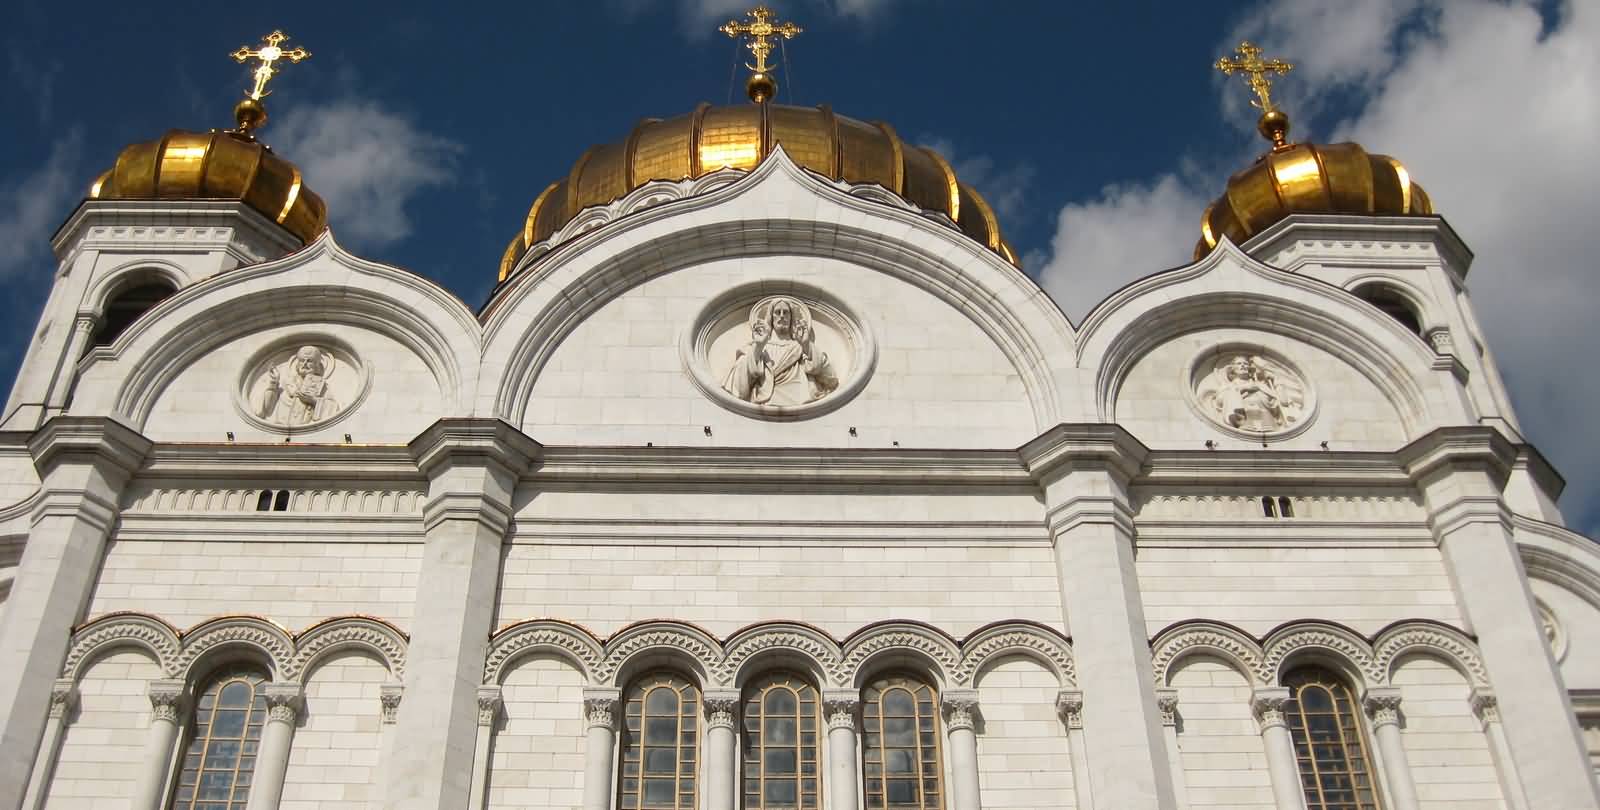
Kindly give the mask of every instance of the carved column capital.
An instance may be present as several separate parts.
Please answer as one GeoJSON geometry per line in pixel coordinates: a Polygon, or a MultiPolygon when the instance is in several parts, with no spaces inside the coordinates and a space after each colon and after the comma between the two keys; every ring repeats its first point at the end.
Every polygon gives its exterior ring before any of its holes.
{"type": "Polygon", "coordinates": [[[964,730],[973,730],[978,712],[978,693],[974,690],[950,690],[941,695],[941,707],[946,715],[947,731],[964,730]]]}
{"type": "Polygon", "coordinates": [[[1426,338],[1437,354],[1445,355],[1454,354],[1453,339],[1449,328],[1444,326],[1437,326],[1427,331],[1426,338]]]}
{"type": "Polygon", "coordinates": [[[1285,705],[1290,699],[1290,690],[1285,687],[1263,687],[1253,690],[1251,705],[1252,711],[1262,731],[1277,727],[1286,727],[1284,712],[1285,705]]]}
{"type": "Polygon", "coordinates": [[[1480,686],[1472,689],[1469,700],[1472,709],[1482,725],[1486,727],[1492,723],[1499,723],[1498,700],[1492,689],[1480,686]]]}
{"type": "Polygon", "coordinates": [[[79,693],[74,682],[70,679],[58,679],[53,686],[50,696],[49,711],[49,717],[58,720],[65,719],[76,705],[79,693]]]}
{"type": "Polygon", "coordinates": [[[147,692],[152,705],[152,720],[158,720],[177,724],[184,719],[188,704],[185,684],[182,680],[161,679],[149,681],[147,692]]]}
{"type": "Polygon", "coordinates": [[[392,724],[396,722],[398,709],[403,695],[403,685],[398,683],[388,683],[380,686],[381,720],[383,724],[392,724]]]}
{"type": "Polygon", "coordinates": [[[859,693],[848,690],[828,690],[823,692],[822,698],[827,727],[831,731],[839,728],[856,729],[856,717],[860,704],[859,693]]]}
{"type": "Polygon", "coordinates": [[[301,684],[293,682],[272,682],[263,685],[263,694],[268,707],[268,721],[294,724],[303,705],[304,688],[301,684]]]}
{"type": "Polygon", "coordinates": [[[498,718],[503,705],[502,690],[499,685],[487,685],[478,687],[476,698],[478,709],[478,726],[492,726],[498,718]]]}
{"type": "Polygon", "coordinates": [[[1057,695],[1055,705],[1058,715],[1062,717],[1069,729],[1076,730],[1082,730],[1083,696],[1081,690],[1060,690],[1057,695]]]}
{"type": "Polygon", "coordinates": [[[1175,727],[1177,723],[1178,690],[1170,688],[1158,688],[1156,692],[1156,701],[1162,720],[1163,726],[1175,727]]]}
{"type": "Polygon", "coordinates": [[[1400,716],[1401,690],[1397,687],[1370,687],[1363,698],[1363,707],[1375,726],[1390,724],[1398,725],[1400,716]]]}
{"type": "Polygon", "coordinates": [[[621,696],[620,690],[612,688],[585,688],[583,692],[583,709],[587,728],[602,727],[610,730],[616,728],[616,708],[621,696]]]}
{"type": "Polygon", "coordinates": [[[739,705],[739,694],[738,690],[717,689],[705,691],[703,699],[709,729],[726,728],[731,730],[736,727],[739,705]]]}

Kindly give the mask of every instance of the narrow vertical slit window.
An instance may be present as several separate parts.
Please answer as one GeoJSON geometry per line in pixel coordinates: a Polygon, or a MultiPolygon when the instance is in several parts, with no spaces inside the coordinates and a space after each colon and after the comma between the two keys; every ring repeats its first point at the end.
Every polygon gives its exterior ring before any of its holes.
{"type": "Polygon", "coordinates": [[[1271,496],[1263,496],[1261,499],[1261,504],[1264,517],[1271,518],[1277,517],[1275,505],[1271,496]]]}
{"type": "Polygon", "coordinates": [[[1367,755],[1368,748],[1351,691],[1342,678],[1321,667],[1305,667],[1289,673],[1283,681],[1292,695],[1285,707],[1285,716],[1292,737],[1308,810],[1380,810],[1372,767],[1367,755]]]}
{"type": "Polygon", "coordinates": [[[757,680],[746,688],[743,715],[743,806],[745,810],[818,810],[820,803],[818,750],[819,705],[815,688],[802,678],[790,673],[776,673],[757,680]]]}
{"type": "Polygon", "coordinates": [[[290,496],[288,490],[279,490],[276,494],[273,504],[273,511],[283,512],[288,510],[290,496]]]}
{"type": "Polygon", "coordinates": [[[621,744],[622,752],[617,805],[620,810],[694,810],[697,806],[696,783],[699,719],[699,694],[693,684],[671,672],[656,672],[637,678],[627,690],[621,744]]]}
{"type": "Polygon", "coordinates": [[[268,714],[263,688],[265,673],[255,668],[241,667],[219,672],[207,680],[196,701],[192,724],[171,806],[172,810],[244,810],[249,793],[263,725],[268,714]]]}
{"type": "Polygon", "coordinates": [[[1278,497],[1278,507],[1280,516],[1286,518],[1290,518],[1294,517],[1294,509],[1292,500],[1288,497],[1278,497]]]}
{"type": "Polygon", "coordinates": [[[867,810],[940,810],[943,806],[942,774],[937,727],[937,696],[932,686],[917,677],[902,675],[880,679],[868,686],[863,692],[863,768],[867,810]]]}
{"type": "Polygon", "coordinates": [[[262,490],[259,495],[256,504],[256,511],[270,511],[273,500],[273,493],[269,490],[262,490]]]}

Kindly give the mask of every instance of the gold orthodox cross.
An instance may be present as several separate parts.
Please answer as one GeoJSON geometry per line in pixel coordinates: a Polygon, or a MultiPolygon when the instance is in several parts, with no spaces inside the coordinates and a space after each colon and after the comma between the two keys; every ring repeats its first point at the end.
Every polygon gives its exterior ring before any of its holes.
{"type": "Polygon", "coordinates": [[[773,47],[772,37],[791,39],[804,31],[792,22],[772,23],[773,11],[764,5],[758,5],[746,14],[748,22],[743,23],[731,20],[717,29],[732,38],[749,37],[748,48],[755,56],[756,64],[746,66],[759,74],[767,74],[771,70],[766,61],[773,47]]]}
{"type": "Polygon", "coordinates": [[[1293,64],[1276,58],[1264,60],[1260,57],[1264,50],[1248,41],[1243,41],[1236,50],[1240,59],[1233,59],[1225,56],[1218,60],[1215,67],[1226,75],[1232,75],[1236,71],[1245,73],[1250,87],[1259,99],[1252,101],[1252,105],[1260,109],[1265,113],[1271,113],[1277,110],[1270,97],[1272,81],[1268,76],[1269,72],[1283,75],[1293,69],[1293,64]]]}
{"type": "Polygon", "coordinates": [[[291,50],[282,48],[281,43],[290,38],[280,30],[276,30],[263,38],[263,46],[253,50],[247,46],[243,46],[229,55],[241,64],[252,58],[258,59],[259,64],[254,71],[254,85],[247,95],[251,99],[258,101],[270,92],[265,89],[268,83],[279,70],[273,67],[276,62],[286,59],[295,64],[312,55],[301,46],[291,50]]]}

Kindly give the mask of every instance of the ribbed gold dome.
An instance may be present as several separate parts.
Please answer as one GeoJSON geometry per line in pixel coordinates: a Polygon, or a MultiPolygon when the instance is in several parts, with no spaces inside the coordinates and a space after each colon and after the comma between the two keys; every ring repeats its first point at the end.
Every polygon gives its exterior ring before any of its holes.
{"type": "Polygon", "coordinates": [[[158,140],[130,145],[123,149],[112,168],[98,177],[89,191],[90,199],[238,199],[306,242],[313,240],[327,225],[327,210],[324,200],[303,185],[300,170],[257,141],[223,132],[200,133],[172,130],[158,140]]]}
{"type": "Polygon", "coordinates": [[[728,167],[747,170],[756,167],[779,143],[794,162],[822,175],[855,183],[876,183],[922,207],[946,213],[966,233],[1016,265],[1015,256],[1002,237],[993,210],[975,190],[959,182],[947,161],[932,150],[905,144],[888,124],[870,124],[834,114],[828,106],[809,108],[766,103],[719,107],[702,104],[688,114],[665,120],[647,118],[621,142],[592,147],[579,158],[566,177],[549,185],[533,202],[521,231],[511,241],[500,263],[499,279],[504,280],[528,247],[550,237],[585,207],[606,204],[653,180],[676,180],[697,177],[728,167]]]}
{"type": "Polygon", "coordinates": [[[1432,215],[1431,200],[1398,160],[1385,155],[1369,154],[1357,143],[1343,143],[1330,145],[1290,144],[1272,149],[1250,167],[1230,177],[1225,193],[1207,207],[1201,222],[1202,237],[1195,249],[1196,260],[1210,252],[1224,235],[1238,244],[1293,213],[1337,213],[1367,215],[1432,215]]]}

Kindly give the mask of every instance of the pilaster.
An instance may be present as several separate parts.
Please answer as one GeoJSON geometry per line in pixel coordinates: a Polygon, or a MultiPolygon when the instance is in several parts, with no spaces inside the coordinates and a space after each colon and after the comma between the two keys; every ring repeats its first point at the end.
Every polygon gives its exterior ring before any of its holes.
{"type": "Polygon", "coordinates": [[[1058,425],[1022,447],[1019,456],[1044,495],[1047,526],[1054,544],[1064,618],[1072,636],[1079,681],[1095,705],[1083,714],[1084,734],[1093,794],[1098,805],[1126,810],[1174,810],[1176,803],[1154,691],[1153,670],[1137,573],[1129,482],[1139,474],[1149,451],[1122,428],[1107,424],[1058,425]]]}
{"type": "Polygon", "coordinates": [[[1082,722],[1083,700],[1081,690],[1059,690],[1055,704],[1056,712],[1066,727],[1073,778],[1075,805],[1080,810],[1093,810],[1094,804],[1087,751],[1083,741],[1083,726],[1082,722]]]}
{"type": "Polygon", "coordinates": [[[706,715],[706,736],[704,749],[707,757],[705,770],[706,782],[706,810],[734,810],[737,793],[735,781],[737,773],[736,731],[741,695],[737,689],[708,689],[703,696],[703,704],[706,715]]]}
{"type": "Polygon", "coordinates": [[[1401,691],[1397,686],[1370,687],[1363,698],[1363,707],[1370,720],[1394,810],[1418,810],[1418,800],[1403,742],[1400,726],[1401,691]]]}
{"type": "Polygon", "coordinates": [[[978,715],[978,693],[974,690],[948,690],[941,695],[948,746],[949,763],[952,780],[953,810],[981,810],[981,798],[975,727],[978,715]]]}
{"type": "Polygon", "coordinates": [[[27,790],[22,810],[42,810],[47,797],[46,792],[58,758],[65,731],[78,702],[79,692],[71,679],[58,679],[51,692],[46,726],[27,790]]]}
{"type": "Polygon", "coordinates": [[[1187,810],[1188,806],[1186,779],[1180,749],[1178,734],[1178,690],[1164,687],[1156,690],[1157,707],[1160,714],[1163,730],[1163,737],[1166,747],[1176,803],[1179,810],[1187,810]]]}
{"type": "Polygon", "coordinates": [[[613,774],[615,762],[616,714],[621,697],[620,689],[607,688],[586,688],[583,693],[583,706],[586,725],[586,755],[583,802],[584,810],[609,810],[613,791],[613,774]]]}
{"type": "Polygon", "coordinates": [[[827,724],[827,778],[829,810],[857,810],[859,789],[856,767],[857,759],[857,718],[859,711],[859,692],[852,690],[825,690],[822,696],[824,716],[827,724]]]}
{"type": "Polygon", "coordinates": [[[263,692],[268,708],[267,719],[262,731],[257,761],[246,810],[278,810],[282,795],[296,723],[304,705],[304,688],[298,682],[275,682],[263,685],[263,692]]]}
{"type": "Polygon", "coordinates": [[[1285,687],[1257,687],[1251,694],[1251,708],[1260,732],[1276,806],[1280,810],[1307,810],[1293,742],[1284,715],[1284,708],[1290,698],[1290,691],[1285,687]]]}
{"type": "Polygon", "coordinates": [[[41,495],[31,517],[31,526],[0,627],[0,809],[20,806],[47,719],[51,692],[63,662],[72,627],[82,619],[103,556],[106,540],[115,522],[122,491],[150,449],[151,442],[115,420],[96,417],[56,417],[30,437],[29,448],[41,479],[41,495]]]}
{"type": "Polygon", "coordinates": [[[400,706],[392,776],[385,806],[394,810],[454,810],[468,806],[479,727],[478,695],[499,580],[502,544],[511,521],[516,485],[541,453],[538,444],[508,424],[496,419],[445,419],[435,423],[408,445],[428,483],[423,516],[425,539],[407,666],[406,699],[400,706]]]}
{"type": "Polygon", "coordinates": [[[1600,799],[1562,675],[1550,652],[1511,529],[1510,516],[1501,496],[1518,452],[1497,430],[1481,427],[1440,428],[1401,450],[1402,460],[1422,498],[1465,619],[1475,636],[1494,691],[1513,762],[1531,807],[1600,808],[1600,799]]]}
{"type": "Polygon", "coordinates": [[[1475,687],[1470,694],[1469,702],[1474,714],[1480,721],[1508,810],[1529,810],[1526,797],[1514,764],[1499,716],[1498,701],[1492,690],[1485,687],[1475,687]]]}

